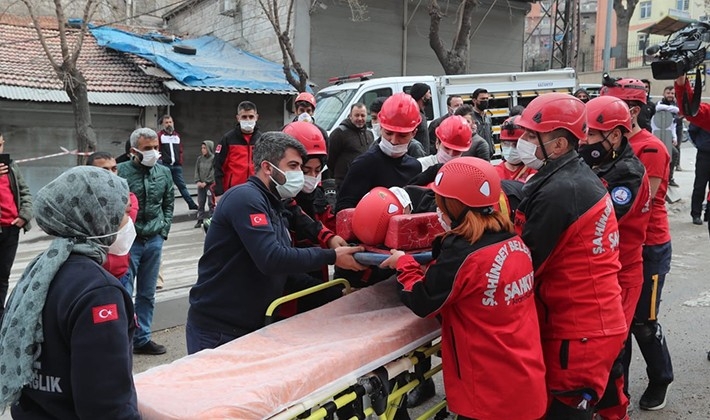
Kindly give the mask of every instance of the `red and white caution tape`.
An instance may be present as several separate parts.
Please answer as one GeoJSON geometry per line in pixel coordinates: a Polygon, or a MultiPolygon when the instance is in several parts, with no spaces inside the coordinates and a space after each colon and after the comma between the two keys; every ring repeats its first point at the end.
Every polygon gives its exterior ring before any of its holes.
{"type": "Polygon", "coordinates": [[[21,163],[40,160],[54,157],[68,155],[89,156],[92,152],[78,152],[78,150],[69,150],[65,148],[60,146],[61,151],[63,152],[59,153],[51,154],[42,156],[24,159],[15,160],[15,163],[21,163]]]}

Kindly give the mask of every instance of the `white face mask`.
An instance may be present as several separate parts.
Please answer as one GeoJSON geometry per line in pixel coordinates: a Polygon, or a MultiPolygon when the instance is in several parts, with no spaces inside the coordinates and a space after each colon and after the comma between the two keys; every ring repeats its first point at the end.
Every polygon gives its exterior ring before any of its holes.
{"type": "Polygon", "coordinates": [[[138,156],[141,160],[140,161],[141,164],[147,167],[154,167],[160,157],[160,153],[156,150],[148,150],[146,151],[137,151],[138,156]]]}
{"type": "Polygon", "coordinates": [[[528,167],[536,170],[540,169],[544,165],[544,161],[536,157],[536,151],[538,146],[521,138],[517,142],[517,151],[522,162],[528,167]]]}
{"type": "MultiPolygon", "coordinates": [[[[136,237],[136,231],[132,219],[129,218],[127,223],[121,228],[117,232],[103,235],[87,237],[86,239],[98,239],[116,235],[116,239],[114,241],[108,248],[108,253],[111,254],[120,256],[127,255],[136,237]]],[[[101,246],[106,248],[105,244],[101,246]]]]}
{"type": "Polygon", "coordinates": [[[446,163],[454,158],[455,157],[451,155],[446,152],[443,148],[439,148],[436,155],[437,161],[442,164],[446,163]]]}
{"type": "Polygon", "coordinates": [[[372,125],[372,129],[375,139],[379,137],[380,137],[380,124],[378,123],[373,123],[372,125]]]}
{"type": "Polygon", "coordinates": [[[398,158],[403,156],[407,153],[408,149],[408,144],[394,145],[387,140],[382,138],[379,144],[381,151],[388,156],[394,158],[398,158]]]}
{"type": "Polygon", "coordinates": [[[255,120],[242,120],[240,121],[239,122],[241,131],[247,133],[251,133],[253,132],[255,128],[256,122],[255,120]]]}
{"type": "Polygon", "coordinates": [[[132,219],[129,218],[127,223],[118,231],[116,239],[108,249],[108,253],[119,256],[127,255],[128,254],[137,235],[135,229],[132,219]]]}
{"type": "Polygon", "coordinates": [[[501,146],[501,154],[504,159],[511,164],[516,165],[522,163],[517,148],[514,146],[501,146]]]}
{"type": "Polygon", "coordinates": [[[271,176],[270,178],[275,184],[276,189],[279,195],[283,199],[294,198],[304,187],[304,175],[301,170],[283,171],[274,165],[269,163],[273,168],[283,174],[286,179],[285,184],[280,184],[271,176]]]}
{"type": "Polygon", "coordinates": [[[446,222],[443,216],[443,213],[437,206],[436,211],[438,219],[438,220],[442,228],[447,232],[451,230],[451,226],[446,222]]]}
{"type": "Polygon", "coordinates": [[[321,181],[322,175],[322,173],[319,173],[317,177],[313,177],[308,175],[304,175],[304,185],[302,191],[306,193],[310,193],[314,191],[317,186],[321,181]]]}
{"type": "Polygon", "coordinates": [[[303,112],[298,116],[297,121],[303,121],[311,123],[313,123],[313,119],[312,119],[311,115],[306,112],[303,112]]]}

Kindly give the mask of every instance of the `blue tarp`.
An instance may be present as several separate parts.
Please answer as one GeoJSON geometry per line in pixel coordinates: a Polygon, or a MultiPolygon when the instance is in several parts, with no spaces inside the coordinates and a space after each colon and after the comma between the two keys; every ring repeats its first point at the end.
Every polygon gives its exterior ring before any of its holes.
{"type": "Polygon", "coordinates": [[[109,27],[90,28],[99,46],[105,47],[142,57],[156,64],[182,84],[190,87],[247,89],[261,91],[288,91],[296,93],[295,89],[286,81],[281,65],[236,48],[217,38],[208,36],[168,43],[159,42],[132,33],[109,27]],[[195,48],[197,52],[194,56],[173,52],[173,44],[179,44],[195,48]]]}

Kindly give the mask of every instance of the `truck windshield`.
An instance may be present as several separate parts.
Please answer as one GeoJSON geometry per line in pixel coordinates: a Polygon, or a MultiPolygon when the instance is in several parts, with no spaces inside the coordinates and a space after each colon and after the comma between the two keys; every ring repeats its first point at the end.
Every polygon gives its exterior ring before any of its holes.
{"type": "Polygon", "coordinates": [[[338,119],[347,105],[355,94],[356,90],[351,89],[326,92],[319,92],[316,97],[317,106],[314,115],[315,121],[320,127],[329,132],[333,127],[339,123],[338,119]]]}

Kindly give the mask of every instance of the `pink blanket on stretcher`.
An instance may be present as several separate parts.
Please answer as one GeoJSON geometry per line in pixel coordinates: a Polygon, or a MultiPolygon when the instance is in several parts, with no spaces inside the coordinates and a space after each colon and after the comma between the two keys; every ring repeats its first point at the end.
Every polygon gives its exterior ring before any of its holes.
{"type": "Polygon", "coordinates": [[[365,373],[362,368],[375,369],[374,363],[386,363],[393,360],[436,336],[440,325],[435,319],[420,319],[400,303],[395,281],[389,280],[352,293],[322,307],[271,325],[212,350],[207,350],[149,370],[135,376],[139,407],[143,419],[259,419],[272,416],[318,392],[337,385],[345,379],[352,380],[365,373]]]}

